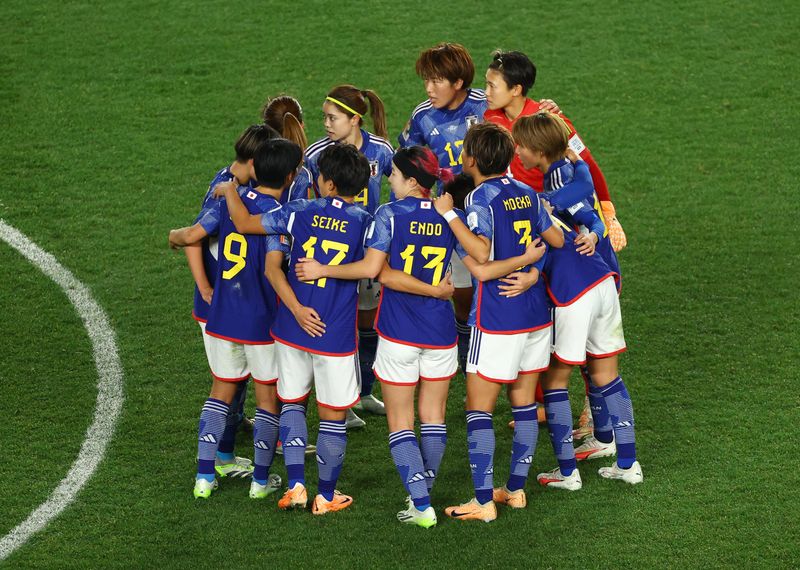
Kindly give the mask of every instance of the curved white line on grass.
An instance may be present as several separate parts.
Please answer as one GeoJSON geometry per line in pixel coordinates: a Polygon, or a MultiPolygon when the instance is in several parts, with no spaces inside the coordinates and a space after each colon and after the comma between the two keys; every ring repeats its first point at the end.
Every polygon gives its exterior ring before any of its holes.
{"type": "Polygon", "coordinates": [[[124,398],[123,387],[123,371],[118,355],[114,332],[104,311],[93,298],[88,288],[79,281],[50,254],[40,248],[23,234],[0,218],[0,238],[25,257],[62,288],[82,320],[92,344],[94,360],[99,375],[97,400],[92,423],[89,427],[79,453],[67,474],[45,502],[37,508],[21,523],[0,540],[0,561],[5,559],[21,546],[34,534],[41,530],[70,504],[95,471],[104,456],[108,444],[114,434],[116,423],[121,411],[124,398]]]}

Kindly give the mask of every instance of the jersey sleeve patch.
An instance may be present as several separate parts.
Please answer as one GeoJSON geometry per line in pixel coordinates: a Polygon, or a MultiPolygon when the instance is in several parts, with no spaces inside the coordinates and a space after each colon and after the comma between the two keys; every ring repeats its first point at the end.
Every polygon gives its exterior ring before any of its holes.
{"type": "Polygon", "coordinates": [[[569,142],[569,146],[576,154],[580,155],[586,148],[586,147],[576,132],[570,137],[569,142]]]}

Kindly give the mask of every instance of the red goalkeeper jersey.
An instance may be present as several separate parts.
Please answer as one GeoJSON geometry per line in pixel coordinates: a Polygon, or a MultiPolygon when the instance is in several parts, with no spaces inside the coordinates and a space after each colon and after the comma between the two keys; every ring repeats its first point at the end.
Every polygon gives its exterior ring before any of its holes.
{"type": "MultiPolygon", "coordinates": [[[[567,117],[562,114],[560,115],[570,130],[569,146],[588,164],[597,196],[600,201],[611,201],[604,175],[593,158],[588,148],[582,142],[571,122],[567,117]]],[[[512,178],[530,186],[539,193],[543,188],[543,173],[536,169],[525,169],[520,160],[519,156],[515,154],[510,167],[512,178]]],[[[489,109],[484,112],[484,120],[498,124],[511,131],[516,120],[509,120],[502,109],[494,110],[489,109]]],[[[519,117],[532,115],[540,111],[540,104],[532,99],[527,98],[519,117]]]]}

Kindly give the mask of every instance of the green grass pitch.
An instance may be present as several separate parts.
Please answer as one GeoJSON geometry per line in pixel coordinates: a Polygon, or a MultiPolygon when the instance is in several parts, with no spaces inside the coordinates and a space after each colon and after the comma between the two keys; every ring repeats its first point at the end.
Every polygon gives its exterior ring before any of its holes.
{"type": "MultiPolygon", "coordinates": [[[[96,474],[62,515],[4,561],[8,567],[33,568],[396,567],[600,568],[623,567],[798,567],[800,463],[793,448],[798,435],[800,326],[797,178],[799,6],[794,2],[583,2],[566,4],[383,2],[23,2],[3,1],[0,61],[0,216],[54,255],[92,290],[114,324],[125,374],[125,403],[115,436],[96,474]],[[209,377],[197,326],[191,319],[191,279],[183,256],[167,249],[167,230],[191,222],[212,174],[232,159],[232,143],[270,95],[287,92],[303,102],[310,141],[322,136],[320,104],[329,87],[345,81],[380,93],[394,138],[425,94],[412,66],[420,50],[443,40],[463,42],[476,60],[478,88],[492,48],[521,49],[534,59],[540,72],[532,96],[556,99],[578,128],[604,172],[630,243],[620,257],[625,279],[622,303],[629,349],[621,369],[633,395],[644,484],[631,489],[598,479],[595,463],[582,467],[584,489],[578,493],[549,492],[529,483],[529,508],[519,513],[503,509],[493,525],[443,521],[432,531],[402,526],[393,519],[405,496],[388,452],[385,420],[367,416],[368,428],[351,434],[339,488],[356,496],[353,509],[329,517],[277,512],[274,498],[258,503],[247,499],[247,483],[226,481],[211,500],[199,503],[191,497],[198,411],[207,395],[209,377]]],[[[0,241],[0,319],[5,337],[0,356],[0,538],[45,500],[69,469],[91,420],[97,391],[91,346],[79,318],[57,286],[0,241]]],[[[461,398],[465,388],[456,379],[448,409],[449,445],[433,497],[437,510],[471,496],[461,398]]],[[[508,403],[497,407],[497,482],[508,474],[508,403]]],[[[531,474],[554,466],[553,450],[543,430],[531,474]]],[[[238,450],[252,457],[250,443],[242,436],[238,450]]]]}

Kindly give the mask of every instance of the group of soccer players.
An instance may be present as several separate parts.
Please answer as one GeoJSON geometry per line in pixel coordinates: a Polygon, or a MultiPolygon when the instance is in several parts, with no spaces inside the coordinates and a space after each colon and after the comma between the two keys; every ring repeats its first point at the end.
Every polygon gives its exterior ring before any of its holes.
{"type": "Polygon", "coordinates": [[[496,503],[519,509],[526,507],[525,487],[538,436],[541,403],[559,467],[536,477],[541,485],[570,490],[582,488],[577,460],[617,455],[615,463],[599,469],[599,476],[635,484],[644,480],[636,455],[632,404],[616,362],[625,347],[619,303],[620,273],[616,254],[626,243],[599,167],[555,102],[528,99],[537,71],[528,57],[519,52],[495,52],[486,72],[486,92],[471,88],[475,66],[463,45],[444,43],[422,52],[415,66],[429,98],[414,110],[395,151],[387,139],[384,105],[374,92],[343,84],[329,91],[322,106],[327,137],[306,147],[301,105],[286,95],[268,102],[263,111],[264,124],[250,126],[235,143],[236,160],[214,176],[194,225],[170,231],[170,246],[184,247],[196,285],[193,315],[201,327],[213,384],[200,416],[194,497],[208,499],[221,476],[251,476],[250,498],[261,499],[281,488],[282,480],[269,472],[276,452],[282,451],[289,481],[278,507],[303,509],[308,502],[304,465],[307,452],[317,453],[318,481],[311,512],[319,515],[348,508],[354,499],[335,489],[347,447],[347,428],[365,424],[351,408],[387,415],[389,448],[408,496],[398,520],[428,528],[437,523],[430,495],[447,444],[446,407],[450,381],[460,368],[466,377],[465,415],[474,498],[444,511],[454,519],[491,521],[497,517],[496,503]],[[510,475],[505,485],[493,486],[495,439],[492,414],[503,384],[513,410],[513,440],[510,475]],[[581,366],[592,418],[581,445],[575,449],[567,386],[573,366],[581,366]],[[248,378],[255,384],[254,461],[234,456],[233,447],[248,378]],[[316,448],[308,444],[306,409],[313,388],[320,419],[316,448]],[[390,202],[380,205],[381,178],[389,178],[390,202]],[[375,378],[382,383],[383,403],[371,394],[375,378]],[[366,116],[371,118],[376,135],[363,129],[366,116]]]}

